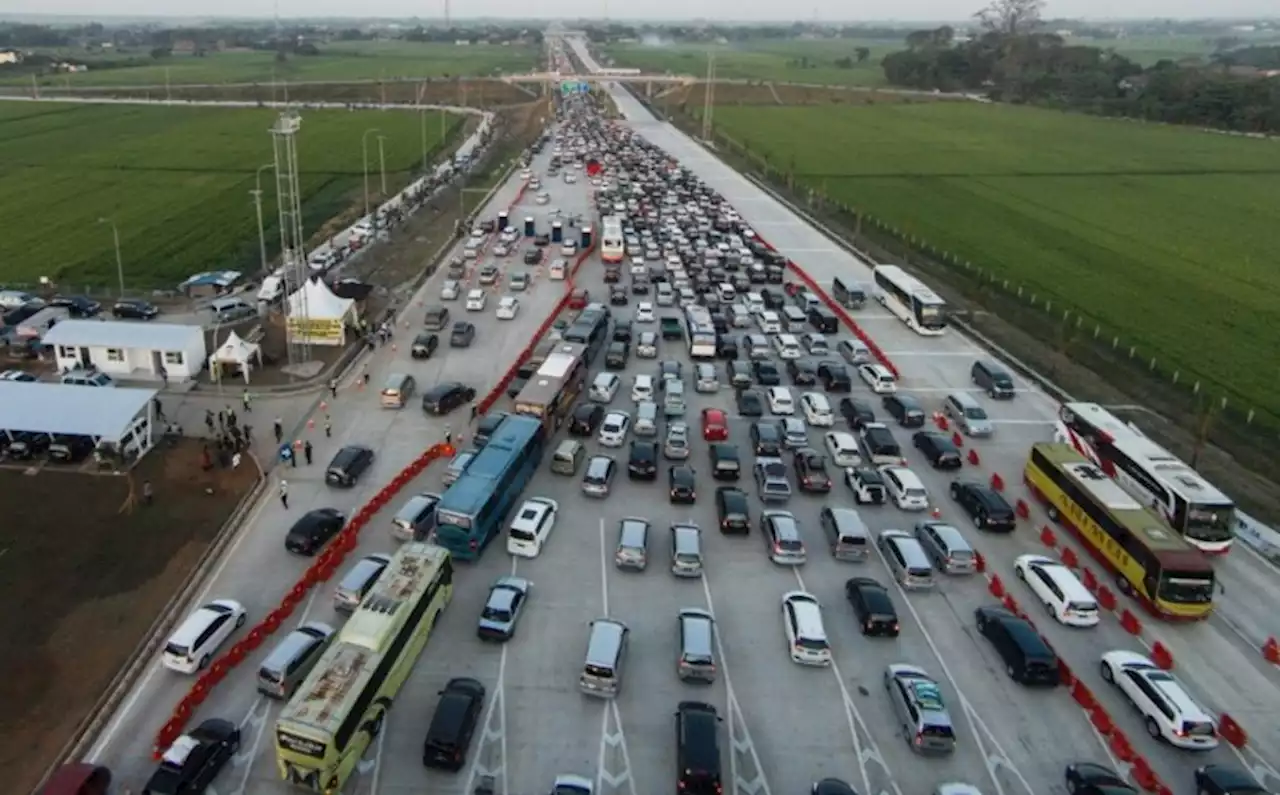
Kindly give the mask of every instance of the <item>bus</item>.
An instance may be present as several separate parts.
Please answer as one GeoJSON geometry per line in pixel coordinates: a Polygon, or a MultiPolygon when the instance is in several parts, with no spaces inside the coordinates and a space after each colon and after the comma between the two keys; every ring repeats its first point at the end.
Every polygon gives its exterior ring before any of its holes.
{"type": "Polygon", "coordinates": [[[571,326],[564,333],[562,339],[567,342],[579,343],[585,346],[585,361],[589,364],[594,361],[607,342],[610,311],[601,304],[590,304],[582,310],[571,326]]]}
{"type": "Polygon", "coordinates": [[[544,432],[549,436],[555,433],[572,409],[574,403],[584,387],[588,368],[585,359],[586,345],[572,342],[559,342],[515,398],[515,414],[535,417],[543,424],[544,432]]]}
{"type": "Polygon", "coordinates": [[[340,791],[385,724],[387,711],[423,649],[437,620],[452,598],[454,565],[447,550],[429,543],[411,542],[400,547],[373,587],[277,717],[275,735],[277,762],[281,777],[290,784],[328,795],[340,791]]]}
{"type": "Polygon", "coordinates": [[[1055,436],[1058,441],[1070,443],[1079,453],[1092,460],[1134,497],[1158,513],[1171,527],[1199,549],[1210,554],[1225,554],[1233,544],[1236,508],[1233,501],[1193,469],[1140,432],[1134,426],[1119,419],[1095,403],[1066,403],[1060,409],[1055,436]]]}
{"type": "Polygon", "coordinates": [[[717,354],[717,333],[709,310],[705,307],[698,305],[690,305],[685,308],[685,315],[688,333],[687,338],[689,354],[691,358],[700,359],[714,359],[717,354]]]}
{"type": "Polygon", "coordinates": [[[920,335],[940,335],[944,333],[947,323],[945,301],[927,286],[896,265],[881,265],[874,268],[874,279],[878,289],[878,301],[920,335]]]}
{"type": "Polygon", "coordinates": [[[437,507],[435,540],[450,551],[456,559],[467,561],[478,559],[487,544],[502,532],[505,518],[539,465],[547,437],[541,420],[527,416],[511,415],[504,419],[468,465],[464,473],[444,493],[437,507]]]}
{"type": "Polygon", "coordinates": [[[1120,589],[1140,600],[1153,614],[1168,619],[1204,619],[1211,613],[1215,582],[1214,569],[1206,556],[1166,526],[1162,521],[1068,443],[1038,443],[1033,446],[1024,471],[1025,481],[1035,496],[1045,504],[1051,519],[1069,526],[1099,562],[1116,575],[1116,582],[1120,589]]]}
{"type": "Polygon", "coordinates": [[[625,254],[625,244],[621,219],[616,216],[610,215],[602,218],[601,244],[601,257],[604,263],[619,263],[623,261],[625,254]]]}

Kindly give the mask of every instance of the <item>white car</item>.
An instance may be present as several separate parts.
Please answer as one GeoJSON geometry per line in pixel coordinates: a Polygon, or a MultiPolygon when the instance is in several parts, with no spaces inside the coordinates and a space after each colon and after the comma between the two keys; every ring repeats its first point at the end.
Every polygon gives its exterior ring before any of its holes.
{"type": "Polygon", "coordinates": [[[482,289],[472,289],[467,295],[465,307],[467,311],[484,311],[487,301],[487,295],[482,289]]]}
{"type": "MultiPolygon", "coordinates": [[[[592,781],[581,776],[570,774],[560,774],[555,777],[552,791],[553,795],[593,795],[593,785],[592,781]]],[[[570,175],[566,174],[566,182],[570,175]]]]}
{"type": "Polygon", "coordinates": [[[820,604],[816,597],[804,591],[791,591],[784,594],[782,601],[782,615],[790,656],[793,662],[804,665],[829,666],[832,661],[832,655],[823,624],[820,604]]]}
{"type": "Polygon", "coordinates": [[[577,245],[575,241],[567,240],[562,243],[561,250],[561,255],[564,257],[574,257],[577,253],[577,245]]]}
{"type": "Polygon", "coordinates": [[[511,244],[515,243],[519,238],[519,232],[512,226],[506,226],[502,232],[500,238],[504,243],[511,244]]]}
{"type": "Polygon", "coordinates": [[[769,387],[766,394],[771,413],[778,415],[789,416],[795,414],[795,405],[790,391],[787,387],[777,386],[769,387]]]}
{"type": "Polygon", "coordinates": [[[519,300],[512,296],[506,296],[500,299],[496,312],[497,319],[506,320],[513,320],[517,315],[520,307],[519,300]]]}
{"type": "Polygon", "coordinates": [[[651,323],[655,322],[655,312],[653,304],[649,302],[640,302],[637,306],[634,319],[639,323],[651,323]]]}
{"type": "Polygon", "coordinates": [[[499,243],[492,248],[492,252],[495,257],[506,257],[511,253],[511,249],[506,243],[499,243]]]}
{"type": "Polygon", "coordinates": [[[460,285],[458,281],[453,279],[444,281],[441,289],[440,300],[455,300],[459,298],[460,294],[460,285]]]}
{"type": "Polygon", "coordinates": [[[537,556],[548,539],[554,527],[558,512],[558,503],[548,498],[535,497],[526,500],[517,512],[509,527],[507,550],[509,554],[519,557],[532,558],[537,556]]]}
{"type": "Polygon", "coordinates": [[[165,667],[184,674],[192,674],[207,667],[220,646],[238,628],[244,625],[246,618],[245,608],[236,601],[228,599],[218,599],[201,606],[186,619],[170,636],[162,653],[162,662],[165,667]]]}
{"type": "Polygon", "coordinates": [[[923,511],[929,509],[929,501],[927,489],[917,475],[905,466],[890,465],[879,468],[884,477],[890,497],[898,508],[905,511],[923,511]]]}
{"type": "Polygon", "coordinates": [[[577,182],[577,178],[575,174],[571,172],[566,172],[564,176],[564,182],[567,184],[574,184],[577,182]]]}
{"type": "Polygon", "coordinates": [[[631,421],[629,413],[614,411],[607,414],[601,424],[598,435],[598,441],[602,446],[618,448],[622,446],[625,442],[631,421]]]}
{"type": "Polygon", "coordinates": [[[1182,749],[1205,750],[1216,748],[1219,743],[1215,721],[1200,707],[1171,673],[1160,668],[1143,655],[1123,650],[1115,650],[1102,655],[1100,672],[1104,680],[1116,686],[1143,716],[1147,731],[1155,740],[1163,739],[1171,745],[1182,749]]]}
{"type": "Polygon", "coordinates": [[[655,389],[653,377],[647,374],[636,374],[634,378],[631,396],[632,401],[636,403],[654,400],[655,389]]]}
{"type": "Polygon", "coordinates": [[[536,204],[541,205],[549,204],[550,198],[549,192],[542,191],[536,194],[535,199],[536,204]]]}
{"type": "Polygon", "coordinates": [[[896,380],[891,372],[882,365],[868,363],[859,365],[857,369],[860,377],[871,389],[875,394],[889,394],[896,393],[897,389],[896,380]]]}
{"type": "Polygon", "coordinates": [[[1059,560],[1039,555],[1029,554],[1020,556],[1015,561],[1014,570],[1017,577],[1028,585],[1049,613],[1062,624],[1075,627],[1090,627],[1099,624],[1100,616],[1096,600],[1071,570],[1059,560]]]}
{"type": "Polygon", "coordinates": [[[824,394],[816,392],[807,392],[802,395],[800,401],[801,408],[807,422],[814,427],[830,427],[834,425],[834,415],[829,402],[824,394]]]}
{"type": "Polygon", "coordinates": [[[658,336],[656,332],[647,331],[640,334],[636,352],[637,358],[656,358],[658,354],[658,336]]]}
{"type": "Polygon", "coordinates": [[[861,466],[862,462],[860,450],[854,435],[841,431],[833,431],[824,434],[824,443],[827,451],[832,461],[836,466],[847,469],[861,466]]]}
{"type": "Polygon", "coordinates": [[[763,310],[757,316],[757,324],[761,332],[765,334],[780,334],[782,330],[781,324],[781,320],[777,312],[770,310],[763,310]]]}

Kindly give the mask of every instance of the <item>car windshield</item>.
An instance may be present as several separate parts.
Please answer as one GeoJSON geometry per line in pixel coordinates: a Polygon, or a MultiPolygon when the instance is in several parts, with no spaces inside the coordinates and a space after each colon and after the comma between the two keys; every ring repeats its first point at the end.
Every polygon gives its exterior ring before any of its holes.
{"type": "Polygon", "coordinates": [[[786,469],[784,465],[780,463],[767,463],[762,465],[762,469],[766,477],[772,479],[782,479],[786,477],[786,469]]]}
{"type": "Polygon", "coordinates": [[[1192,604],[1207,603],[1212,600],[1214,588],[1214,572],[1181,572],[1165,570],[1162,574],[1159,586],[1159,597],[1170,602],[1192,604]]]}
{"type": "Polygon", "coordinates": [[[943,711],[944,705],[940,691],[935,683],[917,680],[912,686],[912,690],[917,701],[922,709],[932,711],[943,711]]]}
{"type": "Polygon", "coordinates": [[[500,607],[486,606],[483,611],[482,617],[487,620],[504,622],[510,620],[511,615],[508,609],[504,607],[500,607]]]}

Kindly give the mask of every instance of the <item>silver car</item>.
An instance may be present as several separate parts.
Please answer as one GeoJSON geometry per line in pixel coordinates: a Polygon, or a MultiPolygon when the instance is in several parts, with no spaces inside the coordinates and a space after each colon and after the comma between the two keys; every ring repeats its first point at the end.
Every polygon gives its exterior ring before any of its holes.
{"type": "Polygon", "coordinates": [[[644,518],[629,517],[619,521],[618,542],[615,558],[616,568],[643,571],[647,566],[647,548],[650,529],[650,522],[644,518]]]}
{"type": "Polygon", "coordinates": [[[528,274],[522,273],[514,273],[509,276],[507,285],[509,290],[513,292],[521,292],[527,289],[529,282],[528,274]]]}
{"type": "Polygon", "coordinates": [[[703,573],[703,560],[700,528],[690,523],[676,523],[671,526],[671,554],[672,558],[671,569],[674,575],[680,577],[701,577],[703,573]]]}
{"type": "Polygon", "coordinates": [[[683,422],[672,422],[668,426],[663,446],[663,456],[669,460],[683,460],[688,458],[690,454],[689,441],[689,429],[687,424],[683,422]]]}
{"type": "Polygon", "coordinates": [[[532,586],[528,580],[514,576],[504,576],[498,578],[492,585],[480,618],[477,631],[478,637],[482,640],[506,641],[513,637],[520,616],[532,586]]]}
{"type": "Polygon", "coordinates": [[[474,458],[478,451],[473,449],[458,452],[451,461],[442,478],[442,482],[446,487],[451,485],[459,479],[469,464],[474,458]]]}
{"type": "Polygon", "coordinates": [[[808,447],[808,433],[804,420],[797,417],[784,417],[780,422],[783,433],[783,447],[793,450],[808,447]]]}
{"type": "Polygon", "coordinates": [[[956,741],[952,721],[943,699],[939,684],[922,669],[908,664],[889,664],[884,673],[884,685],[899,721],[904,739],[913,750],[921,754],[951,754],[954,750],[956,741]]]}
{"type": "Polygon", "coordinates": [[[760,499],[764,502],[786,502],[791,498],[792,490],[787,475],[787,468],[781,458],[773,457],[757,457],[754,469],[754,473],[760,499]]]}

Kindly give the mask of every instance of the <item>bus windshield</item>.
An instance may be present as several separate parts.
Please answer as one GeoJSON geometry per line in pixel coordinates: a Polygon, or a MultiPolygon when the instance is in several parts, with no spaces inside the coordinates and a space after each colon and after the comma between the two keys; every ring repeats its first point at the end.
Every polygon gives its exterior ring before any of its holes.
{"type": "Polygon", "coordinates": [[[1234,516],[1234,505],[1223,506],[1193,506],[1188,509],[1185,530],[1188,539],[1206,542],[1221,542],[1230,541],[1233,537],[1232,521],[1234,516]]]}
{"type": "Polygon", "coordinates": [[[1164,571],[1159,584],[1159,597],[1169,602],[1187,604],[1206,604],[1212,601],[1214,589],[1213,573],[1164,571]]]}

